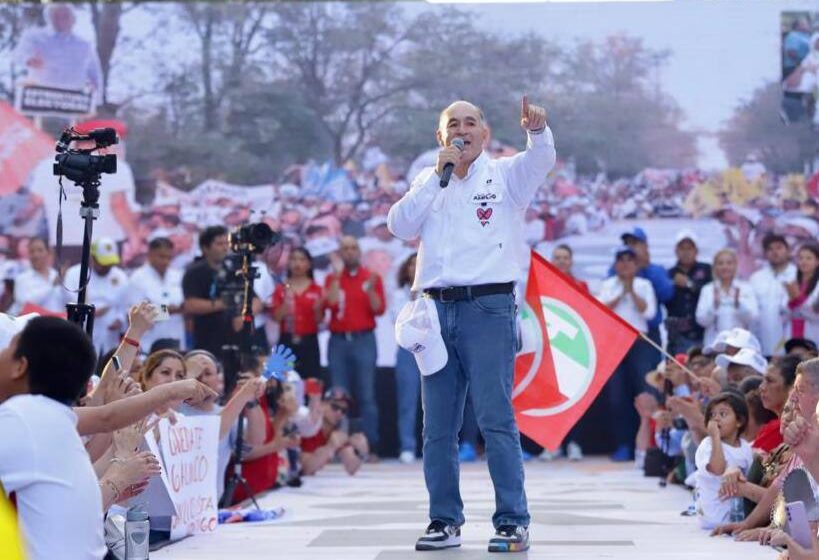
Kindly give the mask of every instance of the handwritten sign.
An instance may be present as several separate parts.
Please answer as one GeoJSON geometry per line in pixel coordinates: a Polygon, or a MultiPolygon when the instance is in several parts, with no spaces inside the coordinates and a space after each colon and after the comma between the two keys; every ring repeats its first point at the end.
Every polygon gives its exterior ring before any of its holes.
{"type": "Polygon", "coordinates": [[[175,426],[164,420],[160,424],[160,441],[168,489],[177,513],[173,518],[171,526],[171,540],[176,540],[188,535],[212,532],[217,528],[217,481],[218,441],[220,421],[220,416],[184,416],[180,414],[175,426]]]}

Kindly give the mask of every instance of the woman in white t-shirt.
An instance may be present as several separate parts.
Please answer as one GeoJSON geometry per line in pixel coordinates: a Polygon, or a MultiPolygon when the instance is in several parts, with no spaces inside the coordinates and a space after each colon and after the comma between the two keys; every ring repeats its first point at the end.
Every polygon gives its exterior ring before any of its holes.
{"type": "Polygon", "coordinates": [[[30,303],[53,312],[65,312],[62,288],[57,271],[51,266],[52,256],[47,243],[44,239],[35,237],[29,240],[27,248],[30,267],[17,275],[14,281],[14,301],[12,309],[15,314],[19,314],[26,304],[30,303]]]}
{"type": "Polygon", "coordinates": [[[696,310],[696,321],[705,329],[703,345],[708,347],[716,338],[719,332],[737,327],[749,330],[759,315],[759,306],[754,292],[750,284],[736,278],[738,263],[736,253],[730,249],[722,249],[715,254],[712,268],[714,280],[702,288],[696,310]]]}
{"type": "Polygon", "coordinates": [[[745,400],[737,394],[724,392],[710,401],[706,410],[706,420],[708,436],[704,438],[697,449],[695,457],[696,469],[696,504],[701,528],[710,529],[729,521],[732,502],[719,496],[722,481],[722,477],[729,468],[739,469],[745,475],[753,460],[753,453],[749,443],[740,438],[748,423],[748,410],[745,400]]]}

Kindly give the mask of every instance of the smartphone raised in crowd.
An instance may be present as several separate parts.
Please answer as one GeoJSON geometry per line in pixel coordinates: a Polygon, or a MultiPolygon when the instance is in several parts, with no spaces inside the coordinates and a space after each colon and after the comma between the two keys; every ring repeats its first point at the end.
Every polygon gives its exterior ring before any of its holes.
{"type": "Polygon", "coordinates": [[[800,501],[786,503],[787,523],[787,532],[799,545],[806,549],[810,550],[812,546],[812,539],[811,530],[804,502],[800,501]]]}

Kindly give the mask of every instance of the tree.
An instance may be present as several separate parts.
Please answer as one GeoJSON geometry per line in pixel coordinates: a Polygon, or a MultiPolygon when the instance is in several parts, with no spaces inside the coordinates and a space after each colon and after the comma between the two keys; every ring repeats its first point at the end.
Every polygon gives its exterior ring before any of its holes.
{"type": "Polygon", "coordinates": [[[720,144],[733,165],[740,165],[749,153],[756,152],[769,170],[777,173],[802,172],[806,164],[812,161],[819,146],[819,136],[816,131],[812,130],[809,122],[785,124],[780,117],[781,105],[781,85],[775,81],[761,87],[754,92],[750,99],[739,105],[719,136],[720,144]]]}
{"type": "Polygon", "coordinates": [[[102,85],[100,95],[100,103],[104,106],[108,106],[108,86],[112,60],[120,32],[120,18],[127,9],[122,2],[107,2],[98,0],[88,2],[96,40],[96,48],[102,71],[102,85]]]}
{"type": "Polygon", "coordinates": [[[693,164],[696,153],[694,134],[681,129],[682,113],[673,99],[662,93],[655,80],[657,70],[668,58],[669,52],[647,50],[640,39],[619,35],[606,38],[601,43],[583,42],[564,52],[560,61],[561,72],[555,81],[549,84],[547,105],[553,108],[551,122],[559,141],[561,157],[574,156],[579,172],[590,173],[602,171],[612,176],[630,176],[647,167],[681,167],[693,164]]]}
{"type": "Polygon", "coordinates": [[[251,57],[260,51],[261,45],[256,42],[263,30],[263,24],[269,8],[265,3],[239,3],[223,4],[207,2],[208,3],[184,3],[181,7],[182,12],[199,40],[201,53],[199,68],[201,79],[203,121],[202,126],[205,131],[219,129],[221,125],[219,112],[230,93],[240,86],[242,81],[250,73],[251,57]]]}
{"type": "Polygon", "coordinates": [[[402,63],[414,47],[435,33],[428,25],[430,18],[424,15],[411,19],[405,16],[401,7],[393,3],[344,3],[307,2],[303,3],[282,3],[275,6],[277,22],[267,36],[275,58],[274,67],[277,73],[293,90],[298,92],[320,121],[330,141],[333,158],[339,165],[358,155],[368,140],[373,127],[399,108],[408,104],[410,93],[421,85],[420,77],[407,70],[402,63]]]}

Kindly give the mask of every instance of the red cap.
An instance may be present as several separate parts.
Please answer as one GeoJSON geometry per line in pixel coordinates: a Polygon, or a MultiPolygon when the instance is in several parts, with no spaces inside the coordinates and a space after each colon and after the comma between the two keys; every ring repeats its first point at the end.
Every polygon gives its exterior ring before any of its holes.
{"type": "Polygon", "coordinates": [[[674,356],[674,357],[680,364],[685,365],[687,362],[688,358],[687,354],[683,353],[679,353],[674,356]]]}
{"type": "Polygon", "coordinates": [[[79,134],[86,134],[95,129],[104,128],[113,128],[120,139],[124,139],[127,135],[127,126],[123,121],[112,119],[107,120],[101,119],[95,119],[76,124],[74,128],[79,134]]]}

